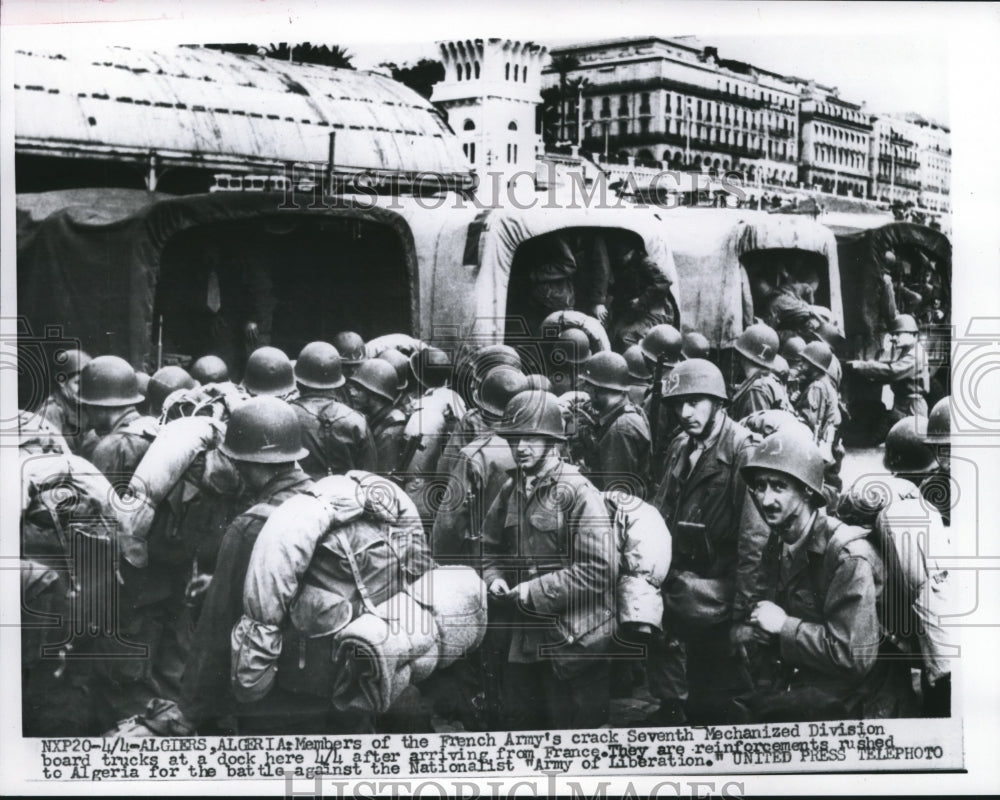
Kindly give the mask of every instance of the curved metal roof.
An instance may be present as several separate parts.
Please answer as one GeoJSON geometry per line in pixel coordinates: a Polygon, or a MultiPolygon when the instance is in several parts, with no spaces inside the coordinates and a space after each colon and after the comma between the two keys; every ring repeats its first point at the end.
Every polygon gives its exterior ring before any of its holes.
{"type": "Polygon", "coordinates": [[[426,100],[402,84],[376,73],[288,63],[269,58],[237,55],[199,47],[173,47],[144,51],[125,47],[94,47],[85,49],[17,50],[15,59],[16,147],[22,152],[129,158],[155,151],[163,159],[223,167],[277,165],[287,162],[326,164],[329,154],[329,133],[335,132],[335,161],[338,169],[407,172],[469,173],[470,167],[455,136],[426,100]]]}

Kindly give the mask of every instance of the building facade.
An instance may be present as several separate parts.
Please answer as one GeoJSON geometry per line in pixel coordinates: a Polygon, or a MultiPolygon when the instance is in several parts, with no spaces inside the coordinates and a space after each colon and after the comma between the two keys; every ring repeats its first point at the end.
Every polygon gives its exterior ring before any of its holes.
{"type": "Polygon", "coordinates": [[[792,185],[798,180],[798,89],[779,75],[739,62],[720,58],[716,48],[700,46],[690,39],[664,39],[652,37],[603,41],[552,49],[552,62],[543,73],[544,86],[558,101],[558,138],[562,144],[575,144],[609,162],[633,161],[637,165],[720,174],[739,170],[751,180],[792,185]]]}
{"type": "Polygon", "coordinates": [[[872,121],[863,104],[852,103],[840,97],[837,88],[818,85],[812,81],[793,79],[801,87],[800,124],[801,134],[800,179],[807,188],[817,188],[835,195],[851,195],[863,198],[871,195],[871,157],[872,121]]]}
{"type": "Polygon", "coordinates": [[[951,214],[951,148],[949,128],[921,117],[910,115],[909,120],[913,128],[913,137],[917,144],[917,156],[919,163],[919,178],[921,187],[917,206],[939,214],[951,214]]]}
{"type": "Polygon", "coordinates": [[[921,189],[920,164],[918,158],[918,145],[914,136],[913,126],[908,122],[887,116],[873,118],[870,158],[872,183],[871,188],[875,199],[884,202],[914,206],[918,205],[921,189]]]}

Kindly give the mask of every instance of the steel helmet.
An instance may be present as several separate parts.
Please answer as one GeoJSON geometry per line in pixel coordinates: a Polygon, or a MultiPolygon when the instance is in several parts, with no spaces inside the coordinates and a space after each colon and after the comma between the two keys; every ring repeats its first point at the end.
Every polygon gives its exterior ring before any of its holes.
{"type": "Polygon", "coordinates": [[[308,344],[301,350],[294,366],[294,375],[296,382],[306,387],[316,389],[331,389],[338,388],[344,385],[345,381],[342,370],[340,354],[332,344],[321,341],[316,341],[308,344]]]}
{"type": "Polygon", "coordinates": [[[147,373],[140,371],[136,371],[137,386],[140,393],[144,399],[148,399],[148,390],[151,378],[147,373]]]}
{"type": "Polygon", "coordinates": [[[518,353],[513,347],[503,344],[497,344],[484,347],[474,354],[471,359],[474,376],[481,379],[489,370],[497,366],[508,366],[518,369],[523,369],[522,361],[518,353]]]}
{"type": "Polygon", "coordinates": [[[190,372],[191,376],[201,384],[218,383],[229,380],[229,371],[225,362],[219,357],[215,355],[205,355],[196,360],[192,366],[190,372]]]}
{"type": "Polygon", "coordinates": [[[528,379],[520,370],[512,367],[498,367],[493,369],[486,375],[476,393],[476,404],[482,409],[495,417],[499,417],[503,415],[509,401],[515,396],[529,389],[528,379]]]}
{"type": "Polygon", "coordinates": [[[819,339],[825,342],[832,347],[838,347],[846,341],[845,336],[835,324],[831,322],[824,321],[815,329],[814,333],[819,339]]]}
{"type": "Polygon", "coordinates": [[[436,347],[427,347],[414,352],[410,358],[410,367],[418,382],[426,388],[433,388],[443,386],[451,379],[453,372],[452,360],[449,353],[436,347]]]}
{"type": "Polygon", "coordinates": [[[790,476],[806,486],[814,492],[821,495],[823,490],[824,460],[809,431],[803,427],[788,425],[767,436],[753,451],[741,472],[747,482],[752,479],[754,470],[767,469],[790,476]]]}
{"type": "Polygon", "coordinates": [[[829,375],[833,356],[832,349],[823,341],[813,341],[806,346],[802,353],[802,360],[819,369],[829,375]]]}
{"type": "Polygon", "coordinates": [[[900,314],[896,316],[891,333],[895,334],[902,333],[912,333],[916,334],[919,330],[914,317],[908,314],[900,314]]]}
{"type": "Polygon", "coordinates": [[[951,403],[950,396],[946,396],[937,402],[930,411],[927,423],[927,430],[923,441],[928,444],[949,444],[951,439],[951,403]]]}
{"type": "Polygon", "coordinates": [[[355,373],[347,380],[378,396],[391,402],[395,401],[397,394],[398,376],[395,368],[385,360],[376,358],[362,362],[355,373]]]}
{"type": "Polygon", "coordinates": [[[649,330],[640,342],[640,346],[643,356],[651,362],[656,363],[662,358],[664,363],[670,365],[675,364],[683,360],[683,340],[681,334],[674,326],[667,324],[661,324],[653,327],[649,330]]]}
{"type": "Polygon", "coordinates": [[[629,377],[633,383],[645,383],[650,381],[653,376],[643,355],[641,345],[635,344],[626,349],[623,355],[627,365],[629,377]]]}
{"type": "Polygon", "coordinates": [[[309,452],[301,445],[301,426],[295,411],[288,403],[276,397],[263,395],[249,399],[234,410],[228,421],[224,441],[219,448],[224,455],[234,460],[256,463],[284,463],[304,458],[309,452]]]}
{"type": "Polygon", "coordinates": [[[773,367],[774,358],[779,349],[779,338],[776,332],[770,327],[761,323],[756,323],[746,328],[736,341],[735,348],[737,352],[752,362],[769,369],[773,367]]]}
{"type": "Polygon", "coordinates": [[[405,390],[409,384],[410,368],[410,359],[400,351],[394,348],[388,348],[379,354],[378,358],[390,364],[395,369],[397,376],[397,392],[405,390]]]}
{"type": "Polygon", "coordinates": [[[555,395],[535,390],[528,390],[517,394],[508,402],[498,429],[499,434],[506,437],[523,436],[544,436],[559,440],[565,440],[562,410],[555,395]]]}
{"type": "Polygon", "coordinates": [[[790,376],[790,366],[785,358],[779,354],[775,356],[775,357],[772,369],[775,375],[783,382],[788,380],[790,376]]]}
{"type": "Polygon", "coordinates": [[[787,361],[791,363],[800,359],[806,347],[806,343],[803,338],[796,336],[790,336],[781,348],[780,353],[787,361]]]}
{"type": "Polygon", "coordinates": [[[527,389],[531,389],[546,392],[552,392],[552,384],[547,376],[537,373],[532,373],[525,376],[526,377],[527,389]]]}
{"type": "Polygon", "coordinates": [[[278,348],[264,345],[249,355],[243,380],[243,386],[249,394],[277,396],[288,394],[295,388],[295,379],[292,363],[286,354],[278,348]]]}
{"type": "Polygon", "coordinates": [[[724,378],[716,365],[704,359],[690,359],[677,364],[665,379],[663,397],[669,399],[690,396],[708,396],[724,401],[728,400],[724,378]]]}
{"type": "Polygon", "coordinates": [[[132,366],[122,358],[111,355],[105,355],[93,359],[82,368],[79,395],[81,403],[102,407],[122,407],[141,403],[144,399],[139,391],[136,373],[132,366]]]}
{"type": "Polygon", "coordinates": [[[710,356],[711,345],[708,339],[702,333],[695,331],[691,331],[683,334],[682,341],[682,353],[685,358],[699,358],[706,359],[710,356]]]}
{"type": "Polygon", "coordinates": [[[578,328],[568,328],[559,333],[557,341],[563,344],[567,363],[581,364],[587,361],[591,355],[590,339],[584,331],[578,328]]]}
{"type": "Polygon", "coordinates": [[[606,351],[593,354],[584,366],[582,378],[586,383],[598,387],[615,391],[627,392],[629,383],[628,365],[623,356],[617,353],[606,351]]]}
{"type": "Polygon", "coordinates": [[[54,360],[59,373],[65,376],[66,378],[70,378],[80,373],[83,369],[92,359],[85,351],[78,349],[57,350],[54,360]]]}
{"type": "Polygon", "coordinates": [[[934,450],[924,442],[927,434],[927,418],[910,416],[898,421],[889,431],[886,437],[883,463],[886,469],[893,473],[921,473],[931,470],[936,462],[934,450]]]}
{"type": "Polygon", "coordinates": [[[192,376],[185,370],[178,366],[166,366],[154,373],[150,380],[146,394],[151,410],[157,413],[161,410],[164,402],[169,395],[176,390],[193,388],[198,385],[192,376]]]}
{"type": "Polygon", "coordinates": [[[344,331],[336,334],[333,338],[332,343],[337,350],[341,358],[343,364],[354,366],[359,364],[366,359],[364,339],[357,333],[352,331],[344,331]]]}

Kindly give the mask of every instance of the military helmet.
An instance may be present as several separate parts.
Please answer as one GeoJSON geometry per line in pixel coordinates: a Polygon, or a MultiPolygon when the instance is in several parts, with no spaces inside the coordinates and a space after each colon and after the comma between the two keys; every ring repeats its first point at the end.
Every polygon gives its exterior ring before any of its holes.
{"type": "Polygon", "coordinates": [[[883,463],[886,469],[893,473],[920,473],[928,471],[934,467],[936,460],[934,451],[925,441],[927,433],[927,418],[910,416],[903,419],[894,424],[886,436],[883,463]]]}
{"type": "Polygon", "coordinates": [[[136,371],[137,386],[140,394],[142,395],[144,399],[148,399],[148,390],[151,379],[150,375],[142,371],[136,371]]]}
{"type": "Polygon", "coordinates": [[[802,360],[819,369],[829,375],[833,358],[833,354],[829,346],[824,341],[813,341],[806,346],[802,353],[802,360]]]}
{"type": "Polygon", "coordinates": [[[761,323],[757,323],[746,328],[738,338],[735,345],[735,350],[750,361],[758,365],[769,369],[773,367],[774,358],[779,349],[779,338],[776,332],[770,327],[761,323]]]}
{"type": "Polygon", "coordinates": [[[440,348],[432,347],[427,347],[416,351],[410,356],[410,367],[418,382],[425,388],[433,388],[446,385],[452,377],[453,371],[452,360],[450,354],[440,348]]]}
{"type": "Polygon", "coordinates": [[[528,390],[517,394],[508,402],[498,429],[499,434],[506,437],[525,436],[543,436],[559,440],[565,440],[562,410],[555,395],[535,390],[528,390]]]}
{"type": "Polygon", "coordinates": [[[695,331],[691,331],[683,334],[682,341],[682,352],[685,358],[697,358],[708,359],[711,351],[711,345],[708,339],[702,333],[695,331]]]}
{"type": "Polygon", "coordinates": [[[294,409],[288,403],[276,397],[264,395],[250,399],[236,408],[228,420],[224,441],[219,448],[222,453],[233,460],[266,464],[283,463],[303,459],[309,452],[301,445],[301,425],[294,409]]]}
{"type": "Polygon", "coordinates": [[[498,366],[508,366],[523,370],[522,360],[518,353],[513,347],[503,344],[487,345],[477,351],[471,358],[473,371],[476,378],[481,378],[491,369],[498,366]]]}
{"type": "Polygon", "coordinates": [[[687,396],[708,396],[724,401],[728,400],[724,378],[716,365],[706,359],[690,359],[677,364],[665,379],[663,397],[667,399],[679,398],[687,396]]]}
{"type": "Polygon", "coordinates": [[[546,392],[552,392],[552,383],[548,377],[539,373],[526,374],[526,388],[546,392]]]}
{"type": "Polygon", "coordinates": [[[402,391],[406,389],[409,384],[410,370],[410,359],[400,351],[394,348],[388,348],[379,354],[378,358],[390,364],[396,370],[397,378],[397,391],[402,391]]]}
{"type": "Polygon", "coordinates": [[[801,358],[806,346],[804,339],[798,336],[790,336],[781,347],[780,353],[787,361],[792,362],[801,358]]]}
{"type": "Polygon", "coordinates": [[[819,325],[813,332],[815,336],[826,343],[832,348],[840,347],[845,341],[845,336],[837,325],[832,322],[826,321],[822,321],[819,325]]]}
{"type": "Polygon", "coordinates": [[[229,380],[229,371],[225,362],[218,356],[209,354],[201,357],[195,361],[190,370],[191,376],[201,384],[220,383],[229,380]]]}
{"type": "Polygon", "coordinates": [[[680,333],[674,326],[667,324],[661,324],[653,327],[649,330],[640,342],[640,346],[643,356],[651,362],[656,363],[662,359],[665,364],[672,365],[684,360],[683,349],[683,339],[680,333]]]}
{"type": "Polygon", "coordinates": [[[343,364],[354,366],[359,364],[366,359],[365,346],[364,340],[358,333],[351,331],[344,331],[336,334],[333,338],[332,343],[337,350],[341,358],[343,364]]]}
{"type": "Polygon", "coordinates": [[[135,370],[128,362],[118,356],[104,355],[95,358],[85,365],[81,372],[79,398],[82,403],[102,407],[123,407],[141,403],[144,399],[138,388],[138,383],[135,370]]]}
{"type": "Polygon", "coordinates": [[[902,333],[911,333],[916,334],[919,330],[914,317],[908,314],[900,314],[895,317],[891,333],[895,334],[902,333]]]}
{"type": "Polygon", "coordinates": [[[949,395],[940,400],[934,405],[929,414],[924,442],[928,444],[949,444],[951,440],[951,401],[949,395]]]}
{"type": "Polygon", "coordinates": [[[767,469],[787,475],[797,480],[816,493],[821,495],[823,490],[824,460],[809,431],[803,427],[787,425],[764,438],[753,451],[741,472],[747,482],[753,479],[754,470],[767,469]]]}
{"type": "Polygon", "coordinates": [[[54,361],[59,373],[66,376],[66,378],[70,378],[80,373],[83,369],[92,359],[86,352],[80,349],[67,349],[56,352],[54,361]]]}
{"type": "Polygon", "coordinates": [[[615,391],[627,392],[629,383],[628,365],[623,356],[617,353],[606,351],[593,354],[584,365],[582,380],[591,385],[598,387],[615,391]]]}
{"type": "Polygon", "coordinates": [[[376,358],[362,362],[356,372],[347,380],[386,400],[394,402],[398,393],[398,376],[394,367],[385,360],[376,358]]]}
{"type": "Polygon", "coordinates": [[[300,352],[294,366],[294,374],[296,382],[306,387],[316,389],[331,389],[338,388],[344,385],[345,381],[343,374],[340,354],[332,344],[321,341],[315,341],[306,345],[300,352]]]}
{"type": "Polygon", "coordinates": [[[573,364],[581,364],[587,361],[591,355],[591,348],[590,339],[584,331],[576,327],[565,329],[558,334],[557,341],[563,344],[567,353],[566,360],[573,364]]]}
{"type": "Polygon", "coordinates": [[[253,396],[262,395],[278,396],[290,393],[295,387],[295,380],[293,366],[287,355],[280,349],[268,345],[254,350],[248,358],[242,384],[245,390],[253,396]]]}
{"type": "Polygon", "coordinates": [[[495,417],[499,417],[503,415],[509,401],[516,395],[529,389],[528,378],[518,369],[507,366],[493,368],[484,378],[476,393],[475,400],[477,405],[486,412],[495,417]]]}
{"type": "Polygon", "coordinates": [[[627,364],[628,374],[632,383],[646,383],[650,381],[653,376],[643,355],[641,347],[638,343],[626,349],[623,355],[627,364]]]}
{"type": "Polygon", "coordinates": [[[154,373],[150,380],[146,395],[150,408],[154,413],[158,413],[162,408],[164,402],[169,395],[176,390],[193,388],[198,385],[194,378],[185,370],[178,366],[166,366],[154,373]]]}

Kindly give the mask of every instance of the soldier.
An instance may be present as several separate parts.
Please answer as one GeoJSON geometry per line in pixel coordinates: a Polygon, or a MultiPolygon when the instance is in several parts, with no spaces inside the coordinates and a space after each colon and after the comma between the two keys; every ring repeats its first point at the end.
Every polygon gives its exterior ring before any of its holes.
{"type": "Polygon", "coordinates": [[[334,336],[332,343],[340,355],[341,359],[343,374],[348,379],[355,373],[357,369],[367,358],[364,340],[358,333],[351,331],[343,331],[334,336]]]}
{"type": "Polygon", "coordinates": [[[541,335],[541,323],[550,313],[574,308],[576,300],[574,284],[574,277],[577,271],[577,263],[568,241],[558,233],[553,233],[540,239],[536,244],[537,251],[529,275],[530,286],[529,307],[532,318],[529,322],[530,329],[536,337],[541,335]]]}
{"type": "Polygon", "coordinates": [[[419,392],[410,365],[410,358],[400,351],[394,348],[388,348],[381,353],[377,357],[390,363],[396,371],[398,380],[397,387],[397,397],[396,406],[407,418],[412,414],[419,392]]]}
{"type": "Polygon", "coordinates": [[[939,511],[945,526],[950,526],[951,504],[950,451],[951,423],[951,403],[950,396],[946,396],[937,402],[931,410],[927,423],[926,434],[923,438],[924,443],[932,447],[938,465],[936,469],[932,470],[920,484],[921,492],[925,499],[939,511]]]}
{"type": "Polygon", "coordinates": [[[791,336],[781,346],[780,354],[787,362],[789,369],[789,377],[786,383],[786,391],[790,402],[794,405],[798,397],[799,389],[799,374],[801,366],[801,357],[806,345],[805,340],[798,336],[791,336]]]}
{"type": "Polygon", "coordinates": [[[925,396],[927,381],[927,366],[920,363],[915,350],[918,329],[913,316],[902,314],[896,317],[891,335],[893,346],[893,355],[891,361],[853,360],[846,362],[847,366],[863,377],[876,382],[891,385],[895,403],[887,418],[888,426],[907,416],[927,416],[928,411],[925,396]]]}
{"type": "Polygon", "coordinates": [[[730,410],[733,419],[742,419],[755,412],[768,409],[792,409],[784,388],[772,372],[779,345],[778,335],[774,330],[764,324],[755,324],[745,329],[736,342],[735,349],[744,379],[742,383],[734,390],[730,410]]]}
{"type": "Polygon", "coordinates": [[[683,349],[683,339],[679,331],[671,325],[663,324],[650,329],[639,345],[647,366],[653,376],[650,393],[642,405],[650,425],[652,447],[653,481],[658,482],[662,476],[662,466],[667,448],[679,429],[679,423],[669,404],[663,402],[663,387],[671,371],[684,360],[683,349]]]}
{"type": "Polygon", "coordinates": [[[651,503],[658,508],[673,536],[672,568],[664,585],[666,611],[663,622],[670,630],[650,644],[647,671],[650,691],[662,704],[650,721],[663,724],[684,724],[687,719],[720,722],[732,698],[749,688],[749,675],[743,662],[736,656],[732,642],[738,640],[751,596],[755,593],[754,569],[767,532],[749,499],[739,471],[753,446],[752,433],[726,414],[726,386],[719,368],[706,360],[690,359],[675,367],[666,381],[665,399],[673,408],[683,430],[669,445],[663,476],[651,503]]]}
{"type": "Polygon", "coordinates": [[[839,431],[842,419],[840,409],[840,399],[830,374],[830,367],[834,357],[828,345],[820,340],[808,344],[802,352],[802,364],[800,382],[802,389],[795,407],[796,412],[812,431],[814,441],[823,457],[825,465],[825,486],[834,492],[838,492],[842,485],[839,475],[840,462],[843,456],[843,448],[839,446],[839,431]]]}
{"type": "Polygon", "coordinates": [[[371,359],[360,364],[357,370],[348,380],[348,386],[352,399],[352,406],[365,416],[376,447],[377,473],[390,476],[402,467],[404,430],[407,419],[395,405],[398,376],[391,364],[381,359],[371,359]]]}
{"type": "Polygon", "coordinates": [[[108,478],[120,494],[125,491],[130,478],[158,431],[158,425],[154,419],[139,414],[135,406],[144,400],[139,392],[135,370],[121,358],[109,355],[96,357],[82,369],[80,384],[80,399],[86,405],[87,418],[97,436],[91,448],[82,454],[108,478]]]}
{"type": "Polygon", "coordinates": [[[84,351],[77,349],[56,352],[55,362],[57,383],[51,394],[45,400],[37,413],[50,424],[56,432],[62,435],[73,453],[79,455],[83,448],[90,427],[86,420],[83,406],[79,397],[80,385],[80,376],[85,366],[91,361],[91,357],[84,351]]]}
{"type": "Polygon", "coordinates": [[[340,357],[333,345],[325,342],[312,342],[304,347],[295,363],[294,372],[299,396],[291,402],[302,428],[302,443],[309,454],[300,461],[300,466],[314,480],[333,474],[343,474],[352,469],[374,471],[378,465],[374,440],[362,415],[337,401],[335,391],[346,384],[342,373],[340,357]]]}
{"type": "Polygon", "coordinates": [[[677,310],[669,278],[649,257],[643,247],[635,247],[632,242],[624,242],[612,248],[614,261],[616,265],[609,329],[614,349],[620,351],[640,342],[654,327],[665,324],[670,325],[677,323],[677,310]]]}
{"type": "Polygon", "coordinates": [[[844,525],[823,511],[823,458],[809,438],[793,430],[781,430],[764,439],[743,468],[754,502],[771,532],[760,564],[765,599],[757,602],[750,614],[750,623],[765,639],[773,658],[768,674],[759,674],[757,686],[769,679],[773,688],[742,697],[737,705],[747,710],[742,722],[850,719],[897,716],[912,702],[908,663],[886,657],[881,647],[888,603],[883,588],[886,576],[883,560],[862,529],[844,525]]]}
{"type": "Polygon", "coordinates": [[[642,408],[643,404],[647,401],[653,376],[643,356],[640,345],[632,345],[623,354],[627,365],[629,385],[628,399],[632,404],[642,408]]]}
{"type": "Polygon", "coordinates": [[[191,377],[203,385],[228,382],[230,378],[229,370],[225,362],[218,356],[209,354],[198,358],[192,366],[190,371],[191,377]]]}
{"type": "Polygon", "coordinates": [[[559,460],[559,444],[564,438],[561,413],[555,395],[527,390],[515,396],[507,405],[499,431],[508,440],[516,467],[487,513],[483,528],[484,578],[491,600],[491,624],[509,626],[510,638],[501,658],[503,727],[510,730],[535,729],[595,728],[608,723],[610,701],[608,652],[614,628],[613,599],[619,561],[609,518],[600,493],[579,471],[559,460]]]}
{"type": "Polygon", "coordinates": [[[284,352],[277,348],[266,346],[254,350],[248,359],[242,385],[243,389],[251,396],[272,396],[287,400],[292,397],[295,390],[294,370],[291,361],[284,352]]]}
{"type": "Polygon", "coordinates": [[[705,336],[696,331],[690,331],[683,334],[682,341],[682,353],[685,358],[698,358],[710,360],[711,350],[711,344],[705,336]]]}
{"type": "Polygon", "coordinates": [[[591,444],[592,457],[587,459],[591,467],[588,477],[602,491],[627,485],[629,493],[643,499],[647,496],[651,454],[649,427],[643,412],[628,400],[628,366],[623,356],[612,352],[602,352],[593,355],[586,363],[581,381],[591,398],[591,405],[597,415],[597,424],[591,444]]]}
{"type": "Polygon", "coordinates": [[[335,732],[343,721],[344,712],[333,712],[332,705],[319,703],[314,695],[293,693],[276,685],[263,699],[250,703],[237,703],[230,686],[231,632],[243,614],[243,585],[254,544],[271,513],[285,500],[314,486],[311,480],[296,462],[308,454],[301,444],[301,427],[290,405],[275,397],[255,397],[236,409],[229,421],[221,452],[232,461],[252,496],[252,505],[232,521],[224,536],[213,575],[195,633],[194,646],[183,679],[180,709],[194,728],[234,713],[240,734],[314,734],[335,732]]]}
{"type": "Polygon", "coordinates": [[[180,389],[190,389],[198,385],[195,379],[185,370],[178,366],[166,366],[157,371],[151,378],[146,394],[146,398],[150,415],[155,418],[159,418],[163,409],[164,402],[171,393],[180,389]]]}
{"type": "Polygon", "coordinates": [[[558,395],[575,390],[580,370],[591,354],[590,339],[584,331],[578,328],[568,328],[560,332],[549,354],[548,376],[553,386],[553,393],[558,395]]]}

